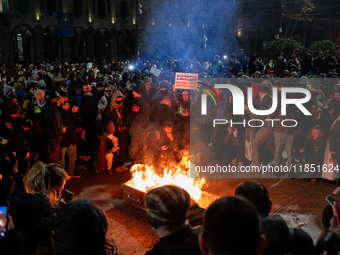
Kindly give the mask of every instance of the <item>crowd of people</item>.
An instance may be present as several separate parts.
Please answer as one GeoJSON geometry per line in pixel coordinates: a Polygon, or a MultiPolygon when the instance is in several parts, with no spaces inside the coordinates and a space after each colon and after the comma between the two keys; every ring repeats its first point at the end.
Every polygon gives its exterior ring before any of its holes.
{"type": "MultiPolygon", "coordinates": [[[[147,211],[147,219],[152,229],[160,239],[146,255],[163,254],[192,254],[196,255],[221,254],[243,254],[252,255],[269,254],[290,254],[301,255],[338,254],[340,247],[340,234],[338,230],[338,222],[336,210],[336,204],[325,208],[323,215],[324,229],[315,246],[311,237],[302,228],[290,228],[282,217],[276,214],[270,215],[272,204],[267,190],[261,183],[254,181],[247,181],[236,187],[233,195],[220,198],[212,203],[205,212],[202,226],[192,227],[188,219],[192,200],[188,192],[181,188],[173,185],[159,187],[151,190],[146,194],[143,200],[147,211]]],[[[108,226],[106,216],[98,207],[89,200],[81,199],[61,204],[60,195],[70,177],[59,165],[36,162],[22,179],[17,179],[15,187],[12,194],[5,198],[4,202],[8,205],[8,213],[5,217],[8,223],[0,225],[0,254],[11,254],[19,255],[30,254],[115,255],[119,254],[117,245],[113,239],[108,239],[107,234],[108,226]]]]}
{"type": "MultiPolygon", "coordinates": [[[[56,254],[66,254],[65,250],[75,248],[66,241],[85,243],[97,233],[97,246],[92,254],[101,254],[105,251],[118,252],[114,242],[105,239],[107,225],[105,217],[99,209],[89,201],[75,201],[64,206],[56,213],[54,207],[67,179],[81,177],[80,170],[90,168],[96,173],[110,175],[129,170],[127,162],[153,164],[157,169],[180,160],[185,151],[190,150],[195,164],[205,160],[206,153],[212,147],[215,156],[228,160],[239,167],[245,165],[258,166],[274,159],[275,166],[299,164],[309,167],[332,163],[340,162],[340,85],[337,70],[339,63],[326,50],[326,57],[321,51],[314,59],[308,52],[303,60],[293,52],[288,62],[282,52],[275,61],[264,63],[255,51],[252,57],[247,57],[242,49],[241,54],[223,58],[216,54],[211,62],[200,62],[189,59],[155,59],[151,61],[120,62],[92,61],[62,64],[59,60],[28,64],[4,65],[0,66],[1,94],[0,106],[1,168],[0,199],[11,204],[14,234],[10,241],[22,239],[18,254],[36,253],[49,254],[56,249],[56,254]],[[195,106],[200,105],[200,90],[180,90],[174,86],[176,72],[197,73],[200,79],[211,78],[211,85],[222,83],[224,78],[243,91],[245,97],[252,97],[255,109],[262,110],[270,109],[273,102],[273,88],[300,87],[310,90],[312,97],[304,106],[312,115],[307,117],[293,105],[288,105],[285,116],[281,114],[280,102],[274,113],[269,116],[254,115],[245,103],[245,116],[233,115],[233,95],[228,89],[215,89],[223,104],[217,105],[208,97],[208,116],[202,116],[195,106]],[[242,122],[253,118],[266,123],[261,127],[219,125],[213,129],[212,123],[215,118],[242,122]],[[89,210],[94,216],[84,215],[83,221],[89,216],[94,225],[99,220],[101,228],[90,226],[82,231],[82,225],[76,215],[89,210]],[[272,127],[264,118],[280,120],[295,119],[299,123],[294,127],[283,127],[277,120],[272,127]],[[68,238],[66,234],[80,235],[92,230],[92,235],[76,241],[74,236],[68,238]],[[36,220],[26,221],[23,208],[35,204],[27,215],[36,220]],[[77,233],[70,232],[69,227],[77,224],[77,233]],[[75,219],[68,223],[66,214],[74,215],[75,219]],[[252,87],[252,95],[247,95],[247,87],[252,87]],[[281,156],[285,148],[287,159],[281,156]]],[[[173,249],[184,249],[175,242],[185,238],[189,247],[194,247],[192,253],[214,254],[237,253],[232,246],[244,242],[234,222],[243,222],[245,227],[254,227],[249,233],[249,240],[255,241],[241,254],[260,254],[267,249],[277,249],[282,246],[282,254],[286,253],[287,244],[273,245],[268,248],[259,226],[271,221],[268,210],[259,209],[261,220],[255,207],[246,200],[238,197],[226,197],[212,204],[207,211],[203,231],[193,230],[186,225],[186,212],[190,205],[188,195],[182,190],[169,191],[169,187],[164,190],[154,189],[155,195],[145,198],[149,222],[161,239],[150,254],[168,254],[165,250],[174,243],[173,249]],[[164,199],[171,202],[175,194],[179,194],[182,201],[175,201],[169,205],[175,207],[165,211],[156,204],[164,199]],[[226,249],[222,237],[230,240],[226,249]],[[231,232],[224,232],[227,225],[231,232]],[[231,216],[222,218],[222,214],[231,216]]],[[[305,234],[294,230],[294,236],[312,247],[305,234]]],[[[330,232],[333,237],[328,241],[330,245],[338,241],[337,233],[330,232]]],[[[299,247],[289,244],[298,254],[303,254],[299,247]]],[[[324,177],[337,181],[337,174],[324,177]]],[[[289,98],[299,98],[299,94],[290,93],[289,98]]],[[[336,187],[333,194],[340,194],[340,187],[336,187]]],[[[284,233],[290,235],[292,231],[285,228],[284,233]]],[[[258,191],[266,188],[252,187],[258,191]]]]}

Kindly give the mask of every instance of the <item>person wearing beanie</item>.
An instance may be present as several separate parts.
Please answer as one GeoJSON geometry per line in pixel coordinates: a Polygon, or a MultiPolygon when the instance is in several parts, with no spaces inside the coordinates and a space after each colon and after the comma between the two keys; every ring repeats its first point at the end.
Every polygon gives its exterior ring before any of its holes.
{"type": "Polygon", "coordinates": [[[301,67],[299,61],[298,61],[295,53],[294,52],[291,56],[291,58],[288,62],[288,63],[287,67],[290,72],[296,72],[298,73],[300,71],[301,67]]]}
{"type": "Polygon", "coordinates": [[[275,74],[274,70],[269,70],[267,73],[267,74],[270,78],[274,78],[274,72],[275,74]]]}
{"type": "Polygon", "coordinates": [[[262,85],[262,83],[259,89],[259,96],[261,97],[265,94],[270,92],[271,90],[269,86],[267,85],[262,85]]]}
{"type": "Polygon", "coordinates": [[[15,94],[15,91],[13,87],[8,85],[5,85],[3,89],[3,95],[8,98],[14,98],[15,94]]]}
{"type": "Polygon", "coordinates": [[[0,113],[3,114],[5,113],[8,106],[12,103],[18,103],[18,101],[15,94],[15,91],[12,86],[8,85],[5,85],[3,89],[3,96],[0,100],[1,106],[0,106],[1,108],[0,113]]]}
{"type": "Polygon", "coordinates": [[[160,255],[164,254],[171,255],[171,254],[175,255],[190,254],[195,255],[201,254],[198,242],[198,236],[201,231],[201,228],[191,228],[187,221],[188,217],[188,210],[191,204],[190,196],[187,191],[179,187],[171,185],[166,185],[150,190],[145,196],[144,203],[148,211],[147,216],[148,221],[153,230],[160,238],[159,242],[154,246],[152,250],[148,251],[145,255],[153,255],[155,254],[160,255]]]}
{"type": "Polygon", "coordinates": [[[254,78],[258,79],[261,78],[262,75],[261,72],[257,71],[254,73],[254,78]]]}
{"type": "Polygon", "coordinates": [[[135,86],[134,88],[133,86],[133,91],[134,97],[141,97],[145,95],[145,89],[141,86],[135,86]]]}
{"type": "Polygon", "coordinates": [[[270,88],[274,87],[273,86],[270,80],[263,80],[263,83],[262,81],[261,86],[265,85],[269,87],[270,88]]]}

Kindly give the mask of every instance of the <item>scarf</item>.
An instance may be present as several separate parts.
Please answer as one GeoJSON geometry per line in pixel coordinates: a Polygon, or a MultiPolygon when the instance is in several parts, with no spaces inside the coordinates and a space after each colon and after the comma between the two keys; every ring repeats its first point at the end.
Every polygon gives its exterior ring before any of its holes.
{"type": "Polygon", "coordinates": [[[115,91],[112,96],[111,98],[110,111],[112,112],[114,108],[116,110],[118,119],[118,124],[121,126],[123,123],[122,116],[123,108],[123,102],[119,106],[116,102],[116,99],[119,97],[123,97],[123,94],[119,91],[115,91]]]}

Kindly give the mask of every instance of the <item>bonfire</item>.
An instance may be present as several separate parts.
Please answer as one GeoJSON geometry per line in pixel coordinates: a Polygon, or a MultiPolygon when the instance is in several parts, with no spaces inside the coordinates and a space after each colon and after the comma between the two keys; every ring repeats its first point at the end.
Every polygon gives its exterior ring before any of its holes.
{"type": "Polygon", "coordinates": [[[205,183],[205,178],[199,178],[199,175],[195,171],[194,164],[190,160],[190,156],[186,154],[182,159],[179,164],[169,166],[163,170],[160,174],[158,169],[157,172],[153,166],[146,165],[142,164],[137,164],[133,165],[131,169],[132,179],[124,184],[134,188],[141,191],[146,192],[157,187],[167,185],[175,185],[180,187],[186,190],[190,194],[192,198],[199,206],[203,208],[207,208],[212,201],[202,189],[205,183]]]}

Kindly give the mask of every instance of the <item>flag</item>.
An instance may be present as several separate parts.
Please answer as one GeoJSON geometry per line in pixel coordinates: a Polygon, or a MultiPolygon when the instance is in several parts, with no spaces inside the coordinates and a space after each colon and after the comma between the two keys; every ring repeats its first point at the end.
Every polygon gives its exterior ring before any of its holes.
{"type": "Polygon", "coordinates": [[[57,23],[58,33],[58,37],[66,37],[73,38],[74,36],[74,30],[73,17],[73,13],[65,12],[57,12],[57,23]]]}

